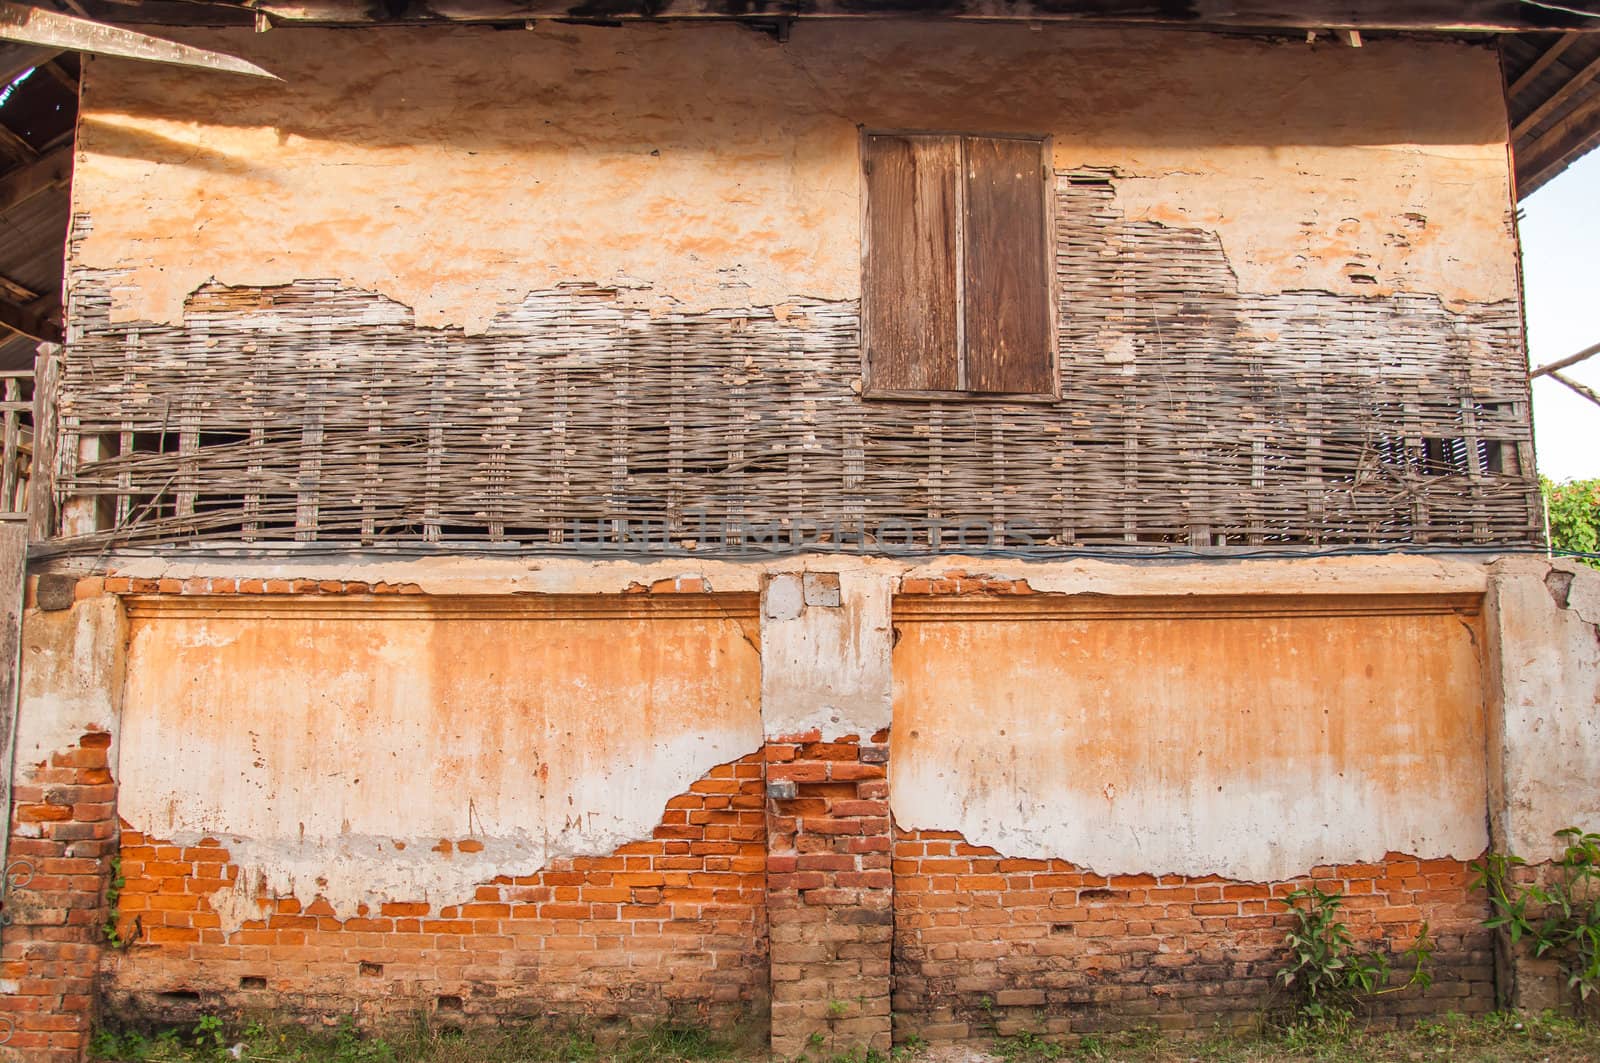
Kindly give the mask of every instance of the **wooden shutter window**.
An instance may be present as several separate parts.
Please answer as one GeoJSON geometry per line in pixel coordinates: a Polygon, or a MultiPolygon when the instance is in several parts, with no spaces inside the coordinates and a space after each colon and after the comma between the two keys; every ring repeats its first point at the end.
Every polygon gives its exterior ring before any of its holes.
{"type": "Polygon", "coordinates": [[[868,136],[863,147],[868,207],[863,298],[871,387],[891,391],[954,391],[960,388],[958,313],[959,307],[956,231],[960,150],[958,138],[925,136],[868,136]]]}
{"type": "Polygon", "coordinates": [[[866,210],[864,226],[863,321],[868,395],[1003,395],[1048,397],[1054,394],[1054,332],[1047,183],[1043,140],[930,134],[866,134],[863,140],[866,210]]]}

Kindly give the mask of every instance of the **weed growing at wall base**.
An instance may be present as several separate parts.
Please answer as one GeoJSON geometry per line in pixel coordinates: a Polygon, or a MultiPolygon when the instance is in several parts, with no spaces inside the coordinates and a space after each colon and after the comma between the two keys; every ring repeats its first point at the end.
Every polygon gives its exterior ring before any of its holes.
{"type": "Polygon", "coordinates": [[[1561,855],[1549,865],[1548,873],[1528,881],[1517,881],[1516,869],[1528,867],[1525,860],[1513,854],[1489,853],[1482,864],[1472,865],[1477,876],[1473,888],[1487,888],[1495,914],[1484,925],[1505,929],[1514,948],[1525,940],[1536,956],[1555,959],[1565,977],[1575,1011],[1581,1013],[1594,1002],[1600,1002],[1600,834],[1569,827],[1555,833],[1565,846],[1561,855]]]}
{"type": "Polygon", "coordinates": [[[1278,981],[1295,996],[1298,1017],[1313,1026],[1328,1023],[1347,1025],[1351,1011],[1363,998],[1417,986],[1425,990],[1433,983],[1428,965],[1433,951],[1427,923],[1423,924],[1414,944],[1404,953],[1414,968],[1403,984],[1389,987],[1390,962],[1382,952],[1358,952],[1349,930],[1340,917],[1344,897],[1312,886],[1292,891],[1284,901],[1290,908],[1294,921],[1284,940],[1290,951],[1290,962],[1276,973],[1278,981]]]}

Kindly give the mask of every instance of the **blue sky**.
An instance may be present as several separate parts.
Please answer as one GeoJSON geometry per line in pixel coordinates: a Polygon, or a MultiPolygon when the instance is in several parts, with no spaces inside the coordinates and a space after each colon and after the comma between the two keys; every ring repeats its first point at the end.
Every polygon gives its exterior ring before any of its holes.
{"type": "MultiPolygon", "coordinates": [[[[1521,231],[1531,365],[1543,365],[1600,342],[1600,150],[1588,155],[1523,202],[1521,231]]],[[[1542,377],[1533,383],[1533,408],[1539,472],[1556,480],[1600,478],[1600,408],[1555,382],[1542,377]]],[[[1562,373],[1600,392],[1600,354],[1562,373]]]]}

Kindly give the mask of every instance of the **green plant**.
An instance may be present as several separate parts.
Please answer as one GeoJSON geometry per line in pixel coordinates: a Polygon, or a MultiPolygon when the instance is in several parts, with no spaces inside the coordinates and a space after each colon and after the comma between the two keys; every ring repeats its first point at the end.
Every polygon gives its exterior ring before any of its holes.
{"type": "Polygon", "coordinates": [[[1565,843],[1561,855],[1551,863],[1544,878],[1517,882],[1514,870],[1528,865],[1525,860],[1513,854],[1489,853],[1482,864],[1474,864],[1474,888],[1486,888],[1495,914],[1484,925],[1505,929],[1514,947],[1526,938],[1536,956],[1554,959],[1566,980],[1575,1011],[1580,1013],[1600,989],[1600,834],[1569,826],[1554,834],[1565,843]]]}
{"type": "MultiPolygon", "coordinates": [[[[1548,516],[1550,545],[1553,551],[1591,554],[1600,553],[1600,479],[1555,483],[1541,476],[1540,482],[1548,516]]],[[[1600,568],[1600,559],[1586,558],[1584,563],[1600,568]]]]}
{"type": "Polygon", "coordinates": [[[927,1048],[927,1042],[919,1035],[914,1033],[908,1035],[897,1045],[891,1050],[890,1058],[893,1063],[901,1063],[915,1058],[925,1052],[927,1048]]]}
{"type": "Polygon", "coordinates": [[[126,948],[130,942],[123,939],[119,930],[120,916],[119,901],[126,882],[121,870],[121,859],[117,855],[110,858],[110,875],[107,883],[106,894],[107,915],[102,927],[102,932],[109,946],[113,948],[126,948]]]}
{"type": "Polygon", "coordinates": [[[1042,1063],[1062,1058],[1066,1051],[1061,1045],[1043,1039],[1031,1031],[1024,1031],[1017,1034],[999,1039],[995,1045],[995,1053],[1008,1063],[1042,1063]]]}
{"type": "Polygon", "coordinates": [[[204,1058],[227,1059],[227,1044],[223,1021],[217,1016],[208,1014],[201,1017],[196,1023],[191,1032],[197,1054],[204,1058]]]}
{"type": "MultiPolygon", "coordinates": [[[[1345,899],[1339,894],[1308,886],[1291,892],[1285,900],[1293,916],[1293,924],[1284,939],[1290,951],[1290,963],[1277,972],[1277,980],[1295,995],[1298,1015],[1313,1024],[1343,1020],[1359,998],[1383,992],[1391,971],[1388,958],[1382,953],[1357,951],[1349,929],[1340,917],[1345,899]]],[[[1425,923],[1416,943],[1407,953],[1415,957],[1415,969],[1410,979],[1396,990],[1419,984],[1425,988],[1432,982],[1426,966],[1433,950],[1425,923]]]]}

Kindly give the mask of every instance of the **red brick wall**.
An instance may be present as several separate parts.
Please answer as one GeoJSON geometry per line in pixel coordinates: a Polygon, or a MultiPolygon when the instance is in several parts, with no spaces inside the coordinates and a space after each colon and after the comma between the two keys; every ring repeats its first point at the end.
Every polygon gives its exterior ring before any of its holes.
{"type": "Polygon", "coordinates": [[[823,1050],[834,1055],[864,1046],[887,1050],[890,1046],[890,984],[893,923],[887,732],[863,745],[855,734],[829,742],[813,733],[769,738],[766,746],[769,804],[768,910],[772,948],[772,1049],[781,1056],[796,1056],[820,1039],[823,1050]]]}
{"type": "Polygon", "coordinates": [[[18,764],[10,826],[9,854],[13,885],[5,895],[5,911],[11,923],[0,931],[0,1015],[15,1025],[0,1058],[22,1058],[38,1063],[69,1063],[78,1059],[86,1045],[105,919],[104,894],[115,839],[115,789],[107,763],[108,733],[84,734],[77,747],[53,754],[47,764],[18,764]]]}
{"type": "Polygon", "coordinates": [[[119,1015],[169,1018],[189,1012],[268,1005],[305,1014],[410,1014],[420,1007],[470,1020],[516,1015],[643,1019],[679,1017],[725,1021],[766,1004],[767,962],[764,875],[766,845],[761,755],[755,754],[717,768],[669,803],[651,839],[627,844],[607,856],[557,860],[539,873],[483,883],[470,903],[393,902],[344,920],[325,902],[261,901],[263,914],[229,933],[206,898],[239,875],[226,847],[211,838],[186,849],[127,831],[123,836],[122,927],[132,946],[108,955],[102,983],[106,1005],[119,1015]]]}
{"type": "Polygon", "coordinates": [[[1492,936],[1480,924],[1488,912],[1483,894],[1468,890],[1471,874],[1460,860],[1418,860],[1392,853],[1381,863],[1315,868],[1308,878],[1268,884],[1168,875],[1097,876],[1061,860],[1008,859],[992,849],[970,845],[954,832],[901,831],[894,838],[896,1037],[915,1033],[929,1041],[1021,1032],[1078,1033],[1152,1026],[1178,1030],[1251,1023],[1271,1002],[1290,918],[1281,897],[1309,882],[1347,897],[1346,920],[1364,950],[1388,949],[1397,955],[1412,943],[1425,919],[1437,948],[1431,965],[1437,981],[1424,997],[1414,989],[1381,998],[1374,1007],[1377,1018],[1448,1011],[1482,1013],[1494,1007],[1492,936]]]}

